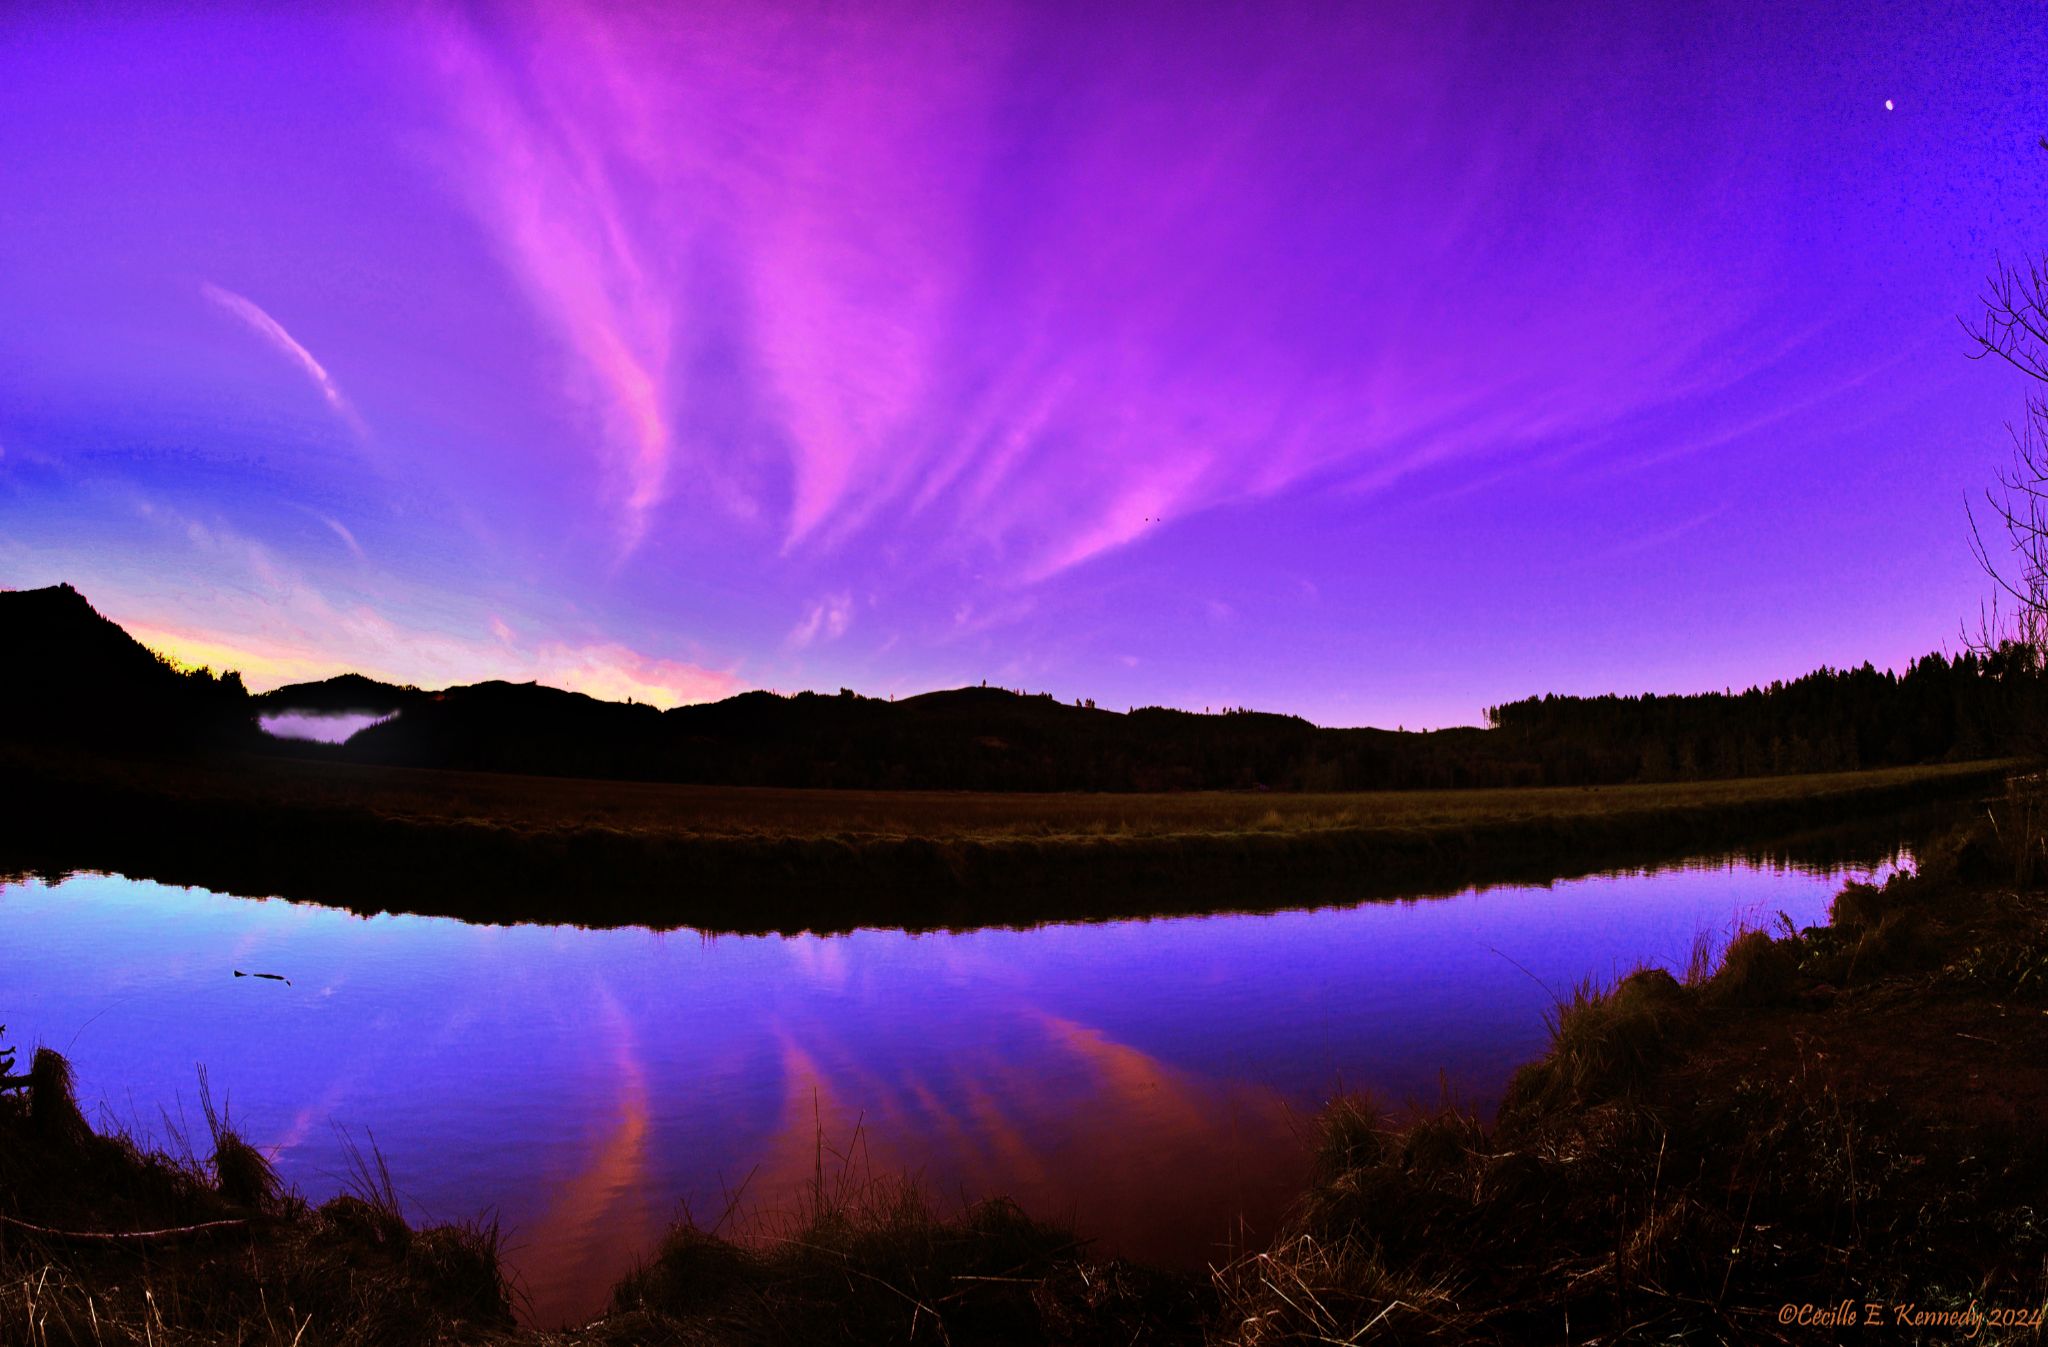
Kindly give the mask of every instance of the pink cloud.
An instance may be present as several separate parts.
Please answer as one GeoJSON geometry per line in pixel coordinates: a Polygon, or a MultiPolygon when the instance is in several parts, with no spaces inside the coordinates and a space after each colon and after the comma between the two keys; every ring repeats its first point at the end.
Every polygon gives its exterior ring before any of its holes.
{"type": "MultiPolygon", "coordinates": [[[[377,594],[304,574],[252,539],[220,526],[209,527],[165,507],[150,505],[145,516],[185,543],[204,584],[180,583],[166,590],[121,574],[101,576],[84,567],[74,576],[96,606],[146,645],[184,664],[239,670],[253,691],[355,671],[384,681],[430,687],[492,680],[537,682],[612,700],[629,698],[663,707],[723,698],[750,686],[733,671],[641,652],[615,639],[563,635],[524,642],[502,615],[481,609],[471,597],[390,585],[377,594]]],[[[158,576],[178,576],[186,569],[168,557],[155,568],[158,576]]]]}
{"type": "Polygon", "coordinates": [[[439,69],[461,134],[448,166],[512,273],[563,345],[599,416],[609,492],[619,516],[619,542],[624,553],[636,549],[667,490],[672,452],[669,358],[676,314],[660,258],[646,256],[627,209],[622,157],[596,130],[621,112],[614,95],[633,91],[617,84],[573,78],[576,71],[612,60],[602,29],[575,21],[566,7],[546,35],[556,52],[535,100],[523,99],[515,76],[466,28],[451,20],[438,34],[439,69]]]}
{"type": "MultiPolygon", "coordinates": [[[[600,408],[608,490],[630,553],[676,495],[685,456],[704,495],[743,520],[779,494],[782,555],[827,557],[864,531],[917,531],[925,560],[989,563],[1007,584],[1036,584],[1145,538],[1152,524],[1325,481],[1379,488],[1418,470],[1595,432],[1683,388],[1724,386],[1732,373],[1703,369],[1700,353],[1749,313],[1739,287],[1701,294],[1677,245],[1584,212],[1609,169],[1547,171],[1550,130],[1460,101],[1450,55],[1428,25],[1369,24],[1371,43],[1304,62],[1324,31],[1300,15],[1286,32],[1205,19],[1184,38],[1240,52],[1226,78],[1170,76],[1145,64],[1160,36],[1108,26],[1087,63],[1047,60],[1029,11],[861,8],[794,15],[742,4],[643,10],[564,4],[522,7],[487,40],[452,20],[435,30],[456,139],[448,170],[600,408]],[[1352,251],[1319,242],[1314,266],[1287,252],[1299,232],[1332,228],[1302,184],[1328,182],[1360,239],[1352,251]],[[1370,50],[1371,74],[1341,130],[1308,115],[1326,80],[1359,81],[1347,62],[1370,50]],[[693,381],[691,351],[724,352],[718,387],[693,381]],[[749,451],[772,458],[747,492],[731,485],[749,451]],[[1008,82],[1023,67],[1054,81],[1043,87],[1008,82]],[[1437,140],[1453,131],[1466,152],[1444,159],[1437,140]],[[1579,302],[1545,304],[1565,276],[1579,302]]],[[[1586,138],[1631,148],[1603,106],[1577,107],[1586,138]]]]}
{"type": "Polygon", "coordinates": [[[663,707],[719,700],[745,689],[745,684],[731,674],[672,660],[651,658],[617,643],[574,646],[554,644],[543,645],[521,662],[529,676],[542,683],[609,700],[633,700],[663,707]]]}
{"type": "Polygon", "coordinates": [[[402,627],[364,609],[339,615],[340,638],[305,631],[299,615],[319,606],[305,603],[211,605],[208,613],[183,621],[135,615],[144,612],[116,594],[106,609],[146,646],[184,666],[239,670],[253,692],[353,671],[394,683],[434,687],[498,679],[514,682],[531,681],[608,700],[634,700],[662,707],[718,700],[744,690],[748,685],[731,673],[649,656],[612,641],[580,645],[549,643],[509,652],[501,646],[402,627]]]}

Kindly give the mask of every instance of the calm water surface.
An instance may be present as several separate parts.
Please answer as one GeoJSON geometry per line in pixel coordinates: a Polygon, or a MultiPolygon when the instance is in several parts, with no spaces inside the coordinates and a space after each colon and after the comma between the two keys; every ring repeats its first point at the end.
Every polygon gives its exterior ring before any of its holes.
{"type": "Polygon", "coordinates": [[[1731,861],[1362,907],[925,935],[870,930],[834,937],[748,937],[531,926],[489,928],[436,917],[374,916],[101,876],[0,886],[0,1011],[17,1046],[44,1042],[71,1055],[87,1109],[159,1138],[165,1114],[197,1123],[197,1063],[249,1139],[273,1151],[284,1178],[318,1201],[343,1186],[343,1130],[373,1136],[416,1215],[450,1220],[494,1209],[511,1234],[512,1262],[542,1324],[595,1314],[612,1282],[654,1243],[680,1203],[714,1215],[734,1188],[757,1206],[778,1207],[813,1167],[818,1139],[844,1149],[857,1129],[876,1170],[917,1169],[945,1195],[1011,1195],[1042,1215],[1072,1215],[1110,1251],[1195,1264],[1219,1255],[1237,1214],[1268,1226],[1303,1177],[1303,1123],[1339,1085],[1424,1102],[1452,1092],[1484,1106],[1544,1041],[1544,1011],[1580,977],[1613,978],[1644,962],[1680,965],[1698,934],[1723,939],[1738,923],[1819,922],[1843,874],[1731,861]],[[285,974],[291,984],[232,976],[236,969],[285,974]]]}

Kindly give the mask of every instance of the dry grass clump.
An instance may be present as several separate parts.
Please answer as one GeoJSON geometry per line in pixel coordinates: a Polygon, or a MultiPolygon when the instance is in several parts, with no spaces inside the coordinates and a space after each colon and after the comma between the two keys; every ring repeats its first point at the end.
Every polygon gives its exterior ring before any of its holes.
{"type": "Polygon", "coordinates": [[[1830,924],[1842,933],[1859,932],[1874,924],[1887,906],[1883,886],[1860,881],[1848,881],[1830,902],[1829,913],[1830,924]]]}
{"type": "Polygon", "coordinates": [[[646,1341],[774,1344],[1034,1342],[1042,1339],[1035,1289],[1079,1248],[1072,1230],[1033,1220],[1007,1200],[991,1200],[944,1212],[913,1178],[872,1175],[856,1135],[854,1146],[828,1166],[821,1139],[818,1171],[796,1209],[759,1215],[731,1239],[717,1232],[731,1212],[707,1229],[688,1216],[671,1228],[652,1260],[620,1282],[613,1295],[614,1317],[626,1316],[646,1341]]]}
{"type": "Polygon", "coordinates": [[[51,1142],[76,1142],[91,1131],[75,1101],[73,1072],[68,1060],[54,1050],[39,1046],[33,1055],[28,1080],[28,1120],[37,1136],[51,1142]]]}
{"type": "Polygon", "coordinates": [[[2004,873],[2015,887],[2032,888],[2048,880],[2048,773],[2009,777],[2004,797],[1989,811],[1995,838],[2005,857],[2004,873]]]}
{"type": "Polygon", "coordinates": [[[172,1347],[314,1347],[398,1347],[402,1344],[491,1341],[513,1330],[496,1226],[478,1223],[413,1231],[398,1214],[387,1176],[381,1195],[347,1197],[314,1213],[294,1194],[282,1190],[266,1157],[238,1135],[202,1077],[201,1098],[213,1147],[210,1161],[146,1148],[130,1136],[97,1134],[85,1122],[71,1093],[71,1068],[60,1054],[43,1048],[34,1055],[27,1092],[0,1092],[0,1329],[0,1344],[172,1347]]]}
{"type": "Polygon", "coordinates": [[[1236,1260],[1213,1275],[1220,1302],[1219,1322],[1209,1341],[1234,1347],[1277,1347],[1281,1344],[1447,1343],[1472,1341],[1478,1317],[1461,1310],[1452,1287],[1389,1268],[1372,1245],[1359,1239],[1325,1240],[1300,1232],[1276,1243],[1271,1249],[1236,1260]]]}
{"type": "MultiPolygon", "coordinates": [[[[1810,974],[1838,985],[1866,984],[1888,976],[1925,969],[1935,959],[1934,950],[1946,938],[1942,931],[1965,915],[1955,905],[1964,892],[1976,893],[1975,884],[1960,879],[1961,874],[1981,872],[1985,864],[1982,838],[1950,838],[1927,849],[1917,872],[1894,873],[1879,885],[1851,881],[1838,893],[1830,908],[1831,926],[1813,934],[1804,947],[1804,966],[1810,974]]],[[[1976,908],[1980,900],[1971,896],[1967,904],[1976,908]]]]}
{"type": "Polygon", "coordinates": [[[1665,969],[1647,968],[1636,971],[1605,993],[1582,981],[1550,1017],[1550,1049],[1544,1057],[1519,1069],[1510,1082],[1500,1108],[1503,1116],[1531,1110],[1544,1111],[1631,1088],[1667,1057],[1667,1050],[1693,1022],[1693,1003],[1685,988],[1665,969]]]}
{"type": "Polygon", "coordinates": [[[1400,1155],[1403,1166],[1413,1173],[1446,1173],[1461,1170],[1484,1144],[1484,1131],[1472,1114],[1447,1104],[1415,1119],[1401,1133],[1400,1155]]]}
{"type": "Polygon", "coordinates": [[[615,1312],[651,1311],[667,1316],[679,1317],[702,1312],[705,1307],[757,1294],[768,1278],[766,1267],[758,1252],[727,1239],[686,1219],[671,1225],[650,1259],[623,1278],[613,1290],[612,1305],[615,1312]]]}
{"type": "Polygon", "coordinates": [[[1991,907],[1989,929],[1959,949],[1949,950],[1940,975],[1943,982],[2003,1001],[2037,1006],[2048,1001],[2048,894],[2013,894],[1991,907]]]}
{"type": "Polygon", "coordinates": [[[1425,1343],[1491,1340],[1480,1309],[1494,1293],[1485,1283],[1516,1260],[1505,1253],[1532,1236],[1531,1214],[1542,1212],[1556,1186],[1557,1163],[1530,1147],[1503,1148],[1475,1115],[1446,1097],[1397,1121],[1366,1095],[1335,1098],[1319,1117],[1316,1178],[1272,1247],[1236,1259],[1212,1276],[1220,1304],[1209,1341],[1255,1347],[1279,1343],[1425,1343]]]}
{"type": "Polygon", "coordinates": [[[216,1108],[204,1068],[199,1073],[201,1106],[213,1146],[211,1169],[216,1189],[227,1203],[233,1206],[260,1210],[272,1206],[281,1194],[279,1182],[270,1160],[244,1139],[230,1125],[226,1099],[216,1108]]]}
{"type": "Polygon", "coordinates": [[[1785,1004],[1795,991],[1801,973],[1796,939],[1775,939],[1762,930],[1745,930],[1736,935],[1723,954],[1720,968],[1706,984],[1706,994],[1714,1000],[1733,1005],[1763,1007],[1785,1004]]]}
{"type": "Polygon", "coordinates": [[[1319,1118],[1316,1178],[1273,1246],[1237,1259],[1212,1274],[1220,1306],[1208,1341],[1254,1347],[1279,1344],[1467,1342],[1485,1338],[1469,1298],[1485,1301],[1483,1247],[1518,1234],[1489,1226],[1500,1212],[1547,1187],[1550,1166],[1526,1152],[1499,1152],[1476,1117],[1448,1100],[1396,1122],[1366,1097],[1348,1094],[1333,1101],[1319,1118]]]}
{"type": "Polygon", "coordinates": [[[1333,1180],[1383,1158],[1390,1144],[1388,1118],[1371,1094],[1353,1092],[1340,1095],[1329,1102],[1316,1117],[1313,1156],[1313,1172],[1318,1180],[1333,1180]]]}
{"type": "Polygon", "coordinates": [[[1873,925],[1863,931],[1852,947],[1843,977],[1844,982],[1866,983],[1892,974],[1915,970],[1928,964],[1933,952],[1929,941],[1930,921],[1925,913],[1912,909],[1899,909],[1887,912],[1873,925]]]}

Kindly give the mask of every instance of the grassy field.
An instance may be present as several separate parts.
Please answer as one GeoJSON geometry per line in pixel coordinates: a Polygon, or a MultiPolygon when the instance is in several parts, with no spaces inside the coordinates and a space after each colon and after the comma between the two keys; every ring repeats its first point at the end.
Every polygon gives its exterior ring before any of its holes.
{"type": "Polygon", "coordinates": [[[256,761],[230,770],[191,769],[176,780],[179,791],[232,798],[261,793],[299,806],[364,808],[398,820],[468,823],[525,830],[574,829],[739,838],[1088,839],[1107,836],[1145,838],[1191,834],[1292,833],[1363,828],[1436,830],[1623,814],[1707,812],[1733,804],[1803,801],[1907,785],[1980,778],[2004,764],[1965,763],[1859,772],[1603,787],[1333,793],[1201,792],[1138,794],[839,791],[586,780],[501,774],[372,768],[281,759],[256,761]]]}
{"type": "Polygon", "coordinates": [[[843,929],[860,925],[958,926],[1334,902],[1579,873],[1748,843],[1988,789],[2010,764],[1972,763],[1850,773],[1624,787],[1369,793],[1008,794],[794,790],[695,786],[369,768],[277,758],[234,759],[202,765],[73,758],[16,760],[9,776],[35,785],[0,862],[20,868],[94,868],[224,889],[480,919],[695,926],[726,930],[843,929]]]}

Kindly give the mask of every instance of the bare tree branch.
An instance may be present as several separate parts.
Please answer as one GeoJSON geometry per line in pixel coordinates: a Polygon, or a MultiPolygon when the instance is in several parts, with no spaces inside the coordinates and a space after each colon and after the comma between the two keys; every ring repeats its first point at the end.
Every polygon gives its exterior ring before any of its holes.
{"type": "MultiPolygon", "coordinates": [[[[2031,668],[2048,668],[2048,395],[2036,390],[2026,397],[2021,421],[2008,425],[2012,461],[1998,472],[1985,498],[2005,542],[1995,553],[1973,508],[1966,502],[1973,557],[1996,585],[1990,603],[1981,609],[1978,634],[1964,638],[1977,652],[2024,659],[2031,668]]],[[[2048,254],[2022,266],[1999,258],[1985,289],[1981,320],[1962,324],[1973,345],[1971,359],[1993,356],[2036,383],[2048,386],[2048,254]]]]}

